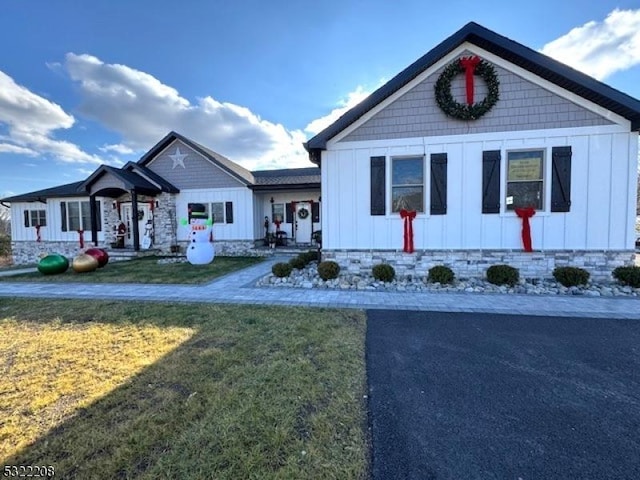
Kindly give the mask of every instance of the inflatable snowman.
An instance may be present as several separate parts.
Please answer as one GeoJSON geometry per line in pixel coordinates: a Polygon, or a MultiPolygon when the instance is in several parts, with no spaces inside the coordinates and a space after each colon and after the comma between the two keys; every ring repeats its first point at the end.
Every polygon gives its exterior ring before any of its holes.
{"type": "Polygon", "coordinates": [[[210,242],[210,236],[212,229],[212,222],[208,219],[205,206],[201,204],[192,204],[189,213],[189,243],[186,254],[188,260],[191,264],[198,265],[203,265],[211,263],[215,256],[214,244],[210,242]]]}

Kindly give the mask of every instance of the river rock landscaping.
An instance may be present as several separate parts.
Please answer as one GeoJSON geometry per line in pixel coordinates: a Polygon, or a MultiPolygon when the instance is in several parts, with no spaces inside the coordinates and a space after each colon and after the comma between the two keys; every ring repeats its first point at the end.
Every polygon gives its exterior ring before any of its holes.
{"type": "Polygon", "coordinates": [[[342,273],[335,279],[324,281],[319,277],[316,263],[312,263],[301,269],[294,269],[288,277],[279,278],[270,274],[257,281],[257,286],[267,287],[311,288],[365,291],[405,292],[490,293],[499,293],[541,295],[580,295],[594,297],[605,296],[603,297],[621,296],[640,297],[640,288],[634,288],[620,284],[614,281],[607,283],[589,283],[585,286],[566,287],[552,279],[521,279],[519,283],[512,287],[504,285],[500,286],[489,283],[486,279],[455,279],[453,284],[428,283],[424,277],[400,277],[390,282],[383,282],[375,280],[372,276],[354,275],[347,273],[342,273]]]}

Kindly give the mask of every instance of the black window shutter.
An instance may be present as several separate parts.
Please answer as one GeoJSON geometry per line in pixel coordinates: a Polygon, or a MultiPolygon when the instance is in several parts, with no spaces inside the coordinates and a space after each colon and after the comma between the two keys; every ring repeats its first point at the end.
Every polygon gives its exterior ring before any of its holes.
{"type": "Polygon", "coordinates": [[[493,151],[483,151],[483,170],[482,201],[482,213],[499,213],[500,209],[500,164],[501,154],[498,149],[493,151]]]}
{"type": "Polygon", "coordinates": [[[312,222],[315,223],[319,223],[320,221],[320,205],[321,204],[313,202],[311,210],[312,210],[312,222]]]}
{"type": "Polygon", "coordinates": [[[286,206],[286,223],[292,224],[293,222],[293,209],[294,211],[293,203],[287,203],[286,206]]]}
{"type": "Polygon", "coordinates": [[[385,169],[386,157],[382,156],[370,157],[370,168],[371,210],[371,215],[386,215],[386,206],[385,202],[386,196],[386,180],[385,169]]]}
{"type": "Polygon", "coordinates": [[[64,232],[68,231],[67,221],[66,202],[61,202],[61,221],[62,231],[64,232]]]}
{"type": "Polygon", "coordinates": [[[552,147],[552,173],[551,196],[551,212],[569,212],[571,204],[571,162],[572,152],[570,146],[552,147]]]}
{"type": "Polygon", "coordinates": [[[225,211],[226,223],[228,224],[232,224],[234,220],[233,219],[233,206],[232,202],[225,202],[225,211]]]}
{"type": "Polygon", "coordinates": [[[447,153],[440,153],[438,154],[431,154],[431,165],[430,202],[430,211],[431,215],[441,215],[446,214],[447,204],[447,153]]]}
{"type": "Polygon", "coordinates": [[[29,222],[29,212],[30,211],[26,210],[24,212],[24,224],[25,228],[29,228],[30,227],[29,222]]]}

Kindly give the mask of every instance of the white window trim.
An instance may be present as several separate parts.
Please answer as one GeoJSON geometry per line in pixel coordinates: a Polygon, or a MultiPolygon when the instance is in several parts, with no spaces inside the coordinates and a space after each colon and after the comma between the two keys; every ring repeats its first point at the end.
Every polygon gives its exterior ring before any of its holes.
{"type": "MultiPolygon", "coordinates": [[[[427,205],[427,198],[429,198],[427,190],[428,188],[426,180],[430,174],[428,170],[430,167],[430,162],[426,161],[427,156],[421,152],[416,154],[396,155],[385,157],[388,159],[387,178],[388,193],[386,194],[388,207],[387,210],[387,217],[397,217],[399,212],[393,212],[393,164],[394,160],[410,159],[421,158],[423,167],[423,177],[422,181],[423,193],[423,212],[417,211],[415,215],[422,217],[429,217],[429,209],[427,205]]],[[[418,186],[416,185],[407,185],[410,186],[418,186]]]]}
{"type": "MultiPolygon", "coordinates": [[[[44,207],[43,209],[25,209],[28,213],[29,223],[29,227],[26,228],[34,228],[36,224],[40,224],[41,228],[46,228],[48,224],[48,218],[47,211],[44,207]],[[34,219],[33,214],[35,212],[41,212],[39,211],[44,212],[44,215],[45,225],[41,225],[43,224],[39,223],[34,224],[33,219],[34,219]]],[[[40,220],[40,218],[37,219],[40,220]]]]}
{"type": "Polygon", "coordinates": [[[543,185],[543,209],[535,211],[535,216],[547,216],[551,215],[550,209],[551,189],[551,170],[549,163],[551,160],[551,148],[547,146],[532,146],[524,148],[510,148],[501,150],[501,177],[502,179],[500,188],[501,190],[501,209],[500,216],[509,217],[518,217],[514,210],[508,210],[506,202],[508,178],[508,154],[512,152],[543,151],[542,179],[543,185]]]}
{"type": "MultiPolygon", "coordinates": [[[[82,206],[81,204],[86,202],[90,204],[90,200],[64,200],[65,204],[66,216],[66,233],[71,232],[75,232],[76,230],[70,228],[70,224],[69,205],[72,203],[79,203],[79,219],[80,229],[84,231],[88,231],[92,228],[90,224],[86,226],[84,225],[82,213],[82,206]]],[[[102,217],[103,217],[101,209],[102,207],[101,200],[96,200],[96,208],[100,215],[100,225],[97,226],[100,233],[103,229],[102,228],[102,217]]],[[[60,226],[61,230],[64,225],[63,225],[60,226]]]]}

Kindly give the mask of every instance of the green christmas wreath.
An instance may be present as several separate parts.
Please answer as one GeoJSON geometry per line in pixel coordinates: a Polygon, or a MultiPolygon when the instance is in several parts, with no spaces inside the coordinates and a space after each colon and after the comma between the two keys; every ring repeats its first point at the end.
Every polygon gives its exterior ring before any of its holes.
{"type": "Polygon", "coordinates": [[[475,68],[474,75],[480,76],[486,84],[488,89],[488,94],[483,100],[470,105],[457,102],[453,97],[451,93],[451,81],[459,74],[466,72],[459,58],[447,66],[443,71],[436,82],[435,87],[435,95],[436,101],[444,113],[451,117],[462,120],[475,120],[481,117],[493,108],[499,99],[499,81],[496,73],[494,67],[482,59],[475,68]]]}
{"type": "Polygon", "coordinates": [[[300,219],[306,219],[309,215],[309,210],[303,207],[298,211],[298,215],[300,219]]]}

